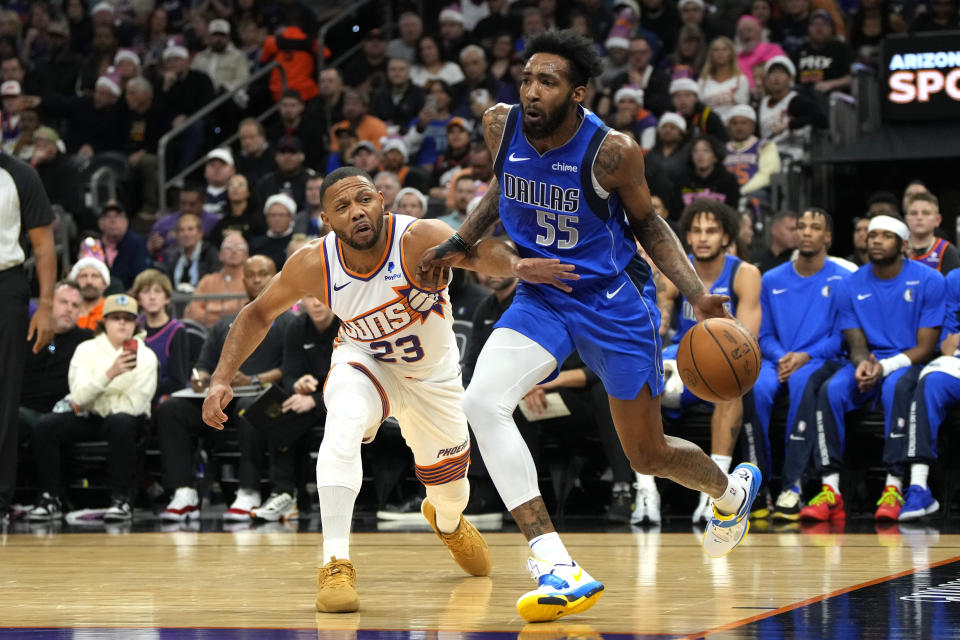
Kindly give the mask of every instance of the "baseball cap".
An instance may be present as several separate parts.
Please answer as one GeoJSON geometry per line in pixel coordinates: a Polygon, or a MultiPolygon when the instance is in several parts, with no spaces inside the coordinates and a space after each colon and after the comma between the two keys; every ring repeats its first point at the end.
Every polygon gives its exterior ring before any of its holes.
{"type": "Polygon", "coordinates": [[[394,150],[398,151],[401,155],[405,164],[409,158],[409,153],[405,143],[401,138],[393,137],[389,138],[382,142],[382,150],[385,155],[389,151],[394,150]]]}
{"type": "Polygon", "coordinates": [[[10,80],[0,84],[0,96],[7,97],[18,96],[22,95],[21,85],[18,81],[10,80]]]}
{"type": "Polygon", "coordinates": [[[136,300],[132,296],[122,293],[108,296],[104,301],[103,310],[103,318],[112,313],[124,312],[137,317],[139,310],[136,300]]]}
{"type": "Polygon", "coordinates": [[[97,217],[102,216],[111,211],[113,211],[125,214],[125,209],[121,203],[115,199],[111,199],[106,202],[101,208],[97,217]]]}
{"type": "Polygon", "coordinates": [[[230,150],[224,147],[219,147],[210,151],[205,158],[205,162],[207,162],[215,159],[220,160],[226,164],[232,166],[236,165],[235,164],[233,156],[230,150]]]}
{"type": "Polygon", "coordinates": [[[462,128],[468,132],[472,131],[472,128],[466,119],[462,117],[457,116],[452,118],[445,126],[446,130],[449,130],[451,127],[458,126],[462,128]]]}
{"type": "Polygon", "coordinates": [[[276,147],[278,151],[285,151],[302,152],[303,149],[301,141],[297,136],[291,135],[285,135],[278,140],[276,147]]]}
{"type": "Polygon", "coordinates": [[[367,140],[361,140],[355,145],[353,150],[354,154],[361,149],[365,149],[372,153],[377,153],[377,147],[371,142],[367,140]]]}
{"type": "Polygon", "coordinates": [[[347,122],[342,123],[334,127],[334,134],[340,136],[338,135],[344,134],[352,136],[357,138],[357,133],[355,128],[347,122]]]}
{"type": "Polygon", "coordinates": [[[211,34],[217,34],[230,35],[230,23],[224,19],[215,19],[210,21],[208,28],[208,32],[211,34]]]}
{"type": "Polygon", "coordinates": [[[812,11],[810,17],[811,23],[815,18],[819,18],[825,20],[831,27],[834,26],[834,21],[832,16],[827,10],[823,9],[817,9],[812,11]]]}
{"type": "Polygon", "coordinates": [[[372,40],[377,39],[382,40],[386,40],[384,35],[380,28],[372,28],[366,35],[365,40],[372,40]]]}

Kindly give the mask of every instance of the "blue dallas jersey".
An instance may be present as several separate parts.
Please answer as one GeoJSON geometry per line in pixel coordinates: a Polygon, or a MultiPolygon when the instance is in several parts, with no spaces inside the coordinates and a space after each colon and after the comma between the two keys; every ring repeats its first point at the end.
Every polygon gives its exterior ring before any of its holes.
{"type": "MultiPolygon", "coordinates": [[[[622,272],[637,253],[635,242],[617,193],[598,193],[599,185],[594,185],[592,168],[600,145],[610,130],[596,115],[584,108],[577,107],[582,120],[578,130],[566,143],[541,155],[528,142],[522,130],[520,105],[514,105],[509,113],[494,168],[500,187],[499,212],[505,230],[517,246],[519,255],[524,258],[556,258],[573,265],[580,279],[568,282],[575,294],[599,290],[622,272]]],[[[534,287],[553,297],[559,290],[550,285],[521,284],[525,287],[534,287]]]]}
{"type": "MultiPolygon", "coordinates": [[[[734,291],[734,281],[743,260],[725,253],[723,269],[708,291],[712,294],[730,296],[730,301],[724,304],[725,309],[732,315],[736,317],[737,297],[734,291]]],[[[683,337],[697,322],[693,307],[686,298],[681,295],[677,301],[678,312],[677,321],[677,329],[672,341],[674,345],[679,344],[683,337]]],[[[693,255],[688,258],[693,262],[693,255]]]]}
{"type": "Polygon", "coordinates": [[[761,302],[762,314],[759,342],[764,359],[776,364],[787,352],[805,352],[813,358],[829,359],[838,356],[842,349],[842,335],[835,327],[837,312],[835,300],[837,287],[841,281],[851,275],[852,271],[842,264],[832,261],[828,258],[820,271],[808,277],[803,277],[796,272],[793,260],[768,271],[762,278],[761,302]]]}
{"type": "Polygon", "coordinates": [[[879,359],[893,356],[917,345],[917,329],[922,328],[938,328],[944,323],[945,295],[944,277],[938,272],[914,260],[903,260],[903,266],[898,276],[889,280],[881,280],[875,277],[872,264],[868,263],[840,282],[836,289],[836,302],[838,311],[837,326],[840,331],[856,328],[863,329],[870,350],[879,359]]]}

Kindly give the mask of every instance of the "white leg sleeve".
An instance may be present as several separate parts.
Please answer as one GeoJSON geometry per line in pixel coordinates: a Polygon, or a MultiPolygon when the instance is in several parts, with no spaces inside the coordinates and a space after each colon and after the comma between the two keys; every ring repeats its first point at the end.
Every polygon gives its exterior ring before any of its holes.
{"type": "Polygon", "coordinates": [[[448,483],[437,485],[426,485],[426,491],[427,497],[436,509],[436,519],[438,528],[444,533],[453,533],[459,525],[461,515],[469,500],[469,484],[467,478],[461,478],[448,483]]]}
{"type": "Polygon", "coordinates": [[[359,492],[362,482],[362,467],[360,449],[364,433],[381,422],[383,407],[378,391],[366,375],[345,363],[334,365],[327,382],[324,399],[327,410],[323,439],[318,454],[316,471],[318,487],[341,486],[359,492]]]}
{"type": "Polygon", "coordinates": [[[463,407],[476,439],[488,471],[506,507],[510,510],[540,495],[533,459],[513,419],[512,415],[518,403],[531,388],[551,373],[557,366],[557,362],[547,350],[532,340],[513,330],[501,328],[493,332],[481,351],[472,380],[463,397],[463,407]]]}

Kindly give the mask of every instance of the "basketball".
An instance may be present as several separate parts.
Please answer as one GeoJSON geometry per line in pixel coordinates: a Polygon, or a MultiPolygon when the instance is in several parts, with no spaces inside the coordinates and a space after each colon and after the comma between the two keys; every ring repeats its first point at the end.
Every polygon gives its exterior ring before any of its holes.
{"type": "Polygon", "coordinates": [[[728,401],[742,396],[750,390],[757,379],[761,364],[761,353],[757,342],[747,329],[734,320],[727,318],[710,318],[693,326],[684,336],[679,346],[676,360],[680,377],[686,387],[699,398],[709,402],[728,401]]]}

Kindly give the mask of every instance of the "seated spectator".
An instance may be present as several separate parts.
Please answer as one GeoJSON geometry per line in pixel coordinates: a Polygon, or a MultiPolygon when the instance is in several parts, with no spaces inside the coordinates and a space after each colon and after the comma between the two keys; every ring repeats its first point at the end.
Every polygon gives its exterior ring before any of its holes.
{"type": "Polygon", "coordinates": [[[839,283],[835,293],[838,310],[837,330],[842,331],[850,360],[821,387],[817,401],[817,425],[820,432],[820,453],[812,458],[822,476],[823,490],[801,510],[801,518],[822,521],[845,518],[844,502],[839,489],[839,472],[843,465],[845,419],[846,413],[880,399],[885,420],[883,463],[889,471],[874,516],[876,520],[897,520],[903,503],[902,482],[925,485],[929,466],[924,461],[923,451],[916,449],[913,428],[908,439],[906,425],[911,421],[911,404],[922,367],[934,354],[945,312],[944,278],[936,271],[902,256],[910,234],[904,222],[887,216],[877,216],[870,221],[867,244],[870,262],[839,283]]]}
{"type": "Polygon", "coordinates": [[[749,81],[737,63],[735,47],[732,40],[724,36],[717,38],[711,42],[706,60],[698,81],[703,103],[717,113],[725,120],[729,117],[731,109],[738,105],[749,105],[750,87],[749,81]]]}
{"type": "Polygon", "coordinates": [[[928,193],[919,193],[911,199],[904,219],[910,232],[908,257],[927,265],[945,275],[960,266],[960,252],[957,247],[945,239],[936,237],[935,233],[942,221],[938,197],[928,193]]]}
{"type": "Polygon", "coordinates": [[[686,171],[686,163],[689,156],[688,148],[687,123],[683,116],[672,112],[666,112],[661,115],[657,125],[657,134],[653,148],[646,155],[646,165],[652,170],[661,169],[666,177],[672,184],[682,179],[686,171]]]}
{"type": "MultiPolygon", "coordinates": [[[[892,192],[886,191],[879,191],[871,193],[867,200],[867,217],[870,218],[880,215],[886,215],[896,218],[902,217],[900,209],[901,203],[892,192]]],[[[908,207],[908,199],[905,192],[903,203],[903,213],[905,214],[908,207]]],[[[926,192],[925,186],[922,191],[926,192]]]]}
{"type": "Polygon", "coordinates": [[[387,129],[384,121],[368,113],[368,100],[367,95],[354,90],[346,90],[343,95],[343,120],[334,124],[331,129],[331,151],[340,151],[339,142],[335,134],[336,129],[345,123],[352,128],[360,140],[366,140],[372,143],[379,149],[381,139],[387,136],[387,129]]]}
{"type": "Polygon", "coordinates": [[[326,170],[327,175],[338,167],[349,165],[345,157],[347,153],[359,140],[355,130],[349,123],[341,122],[332,128],[332,133],[336,140],[339,151],[329,153],[327,161],[326,170]]]}
{"type": "Polygon", "coordinates": [[[104,293],[111,282],[109,269],[103,261],[96,258],[87,256],[79,259],[72,267],[68,277],[69,281],[77,282],[82,298],[81,312],[76,324],[81,328],[89,330],[95,330],[103,315],[104,293]]]}
{"type": "MultiPolygon", "coordinates": [[[[727,253],[727,249],[739,236],[739,219],[735,210],[724,204],[710,199],[699,199],[686,206],[681,215],[681,231],[692,251],[692,264],[699,277],[710,284],[710,293],[730,296],[731,302],[723,305],[754,336],[758,335],[761,321],[760,295],[761,291],[761,275],[755,267],[727,253]]],[[[671,325],[670,318],[675,315],[677,328],[668,347],[663,352],[664,370],[670,372],[663,401],[664,414],[673,419],[679,418],[685,409],[701,401],[683,386],[676,369],[676,352],[682,338],[697,321],[693,307],[670,281],[664,280],[664,286],[657,296],[662,318],[660,333],[665,337],[671,325]]],[[[711,418],[711,457],[725,473],[729,470],[736,440],[742,425],[743,406],[741,397],[731,401],[715,403],[711,418]]],[[[708,495],[702,493],[693,517],[695,523],[709,520],[711,509],[708,495]]],[[[650,487],[649,481],[643,481],[642,486],[650,487]]]]}
{"type": "Polygon", "coordinates": [[[848,23],[847,40],[852,51],[855,61],[867,66],[876,68],[880,55],[880,44],[885,36],[895,33],[901,33],[907,30],[907,25],[902,16],[893,9],[892,4],[889,0],[860,0],[858,9],[854,11],[851,19],[848,23]]]}
{"type": "Polygon", "coordinates": [[[218,18],[210,21],[207,32],[207,48],[195,55],[191,64],[192,69],[206,74],[212,82],[214,91],[218,93],[227,92],[246,83],[250,75],[250,67],[246,57],[230,40],[230,23],[226,20],[218,18]]]}
{"type": "Polygon", "coordinates": [[[909,32],[926,32],[955,30],[960,29],[960,17],[955,0],[931,0],[930,10],[917,13],[910,25],[909,32]]]}
{"type": "Polygon", "coordinates": [[[612,82],[626,71],[629,65],[628,60],[629,40],[622,36],[611,36],[606,39],[603,47],[606,51],[606,55],[601,58],[602,69],[601,74],[594,80],[601,91],[609,90],[612,82]]]}
{"type": "Polygon", "coordinates": [[[410,123],[420,111],[424,103],[425,93],[423,88],[412,83],[410,79],[410,62],[402,57],[392,57],[387,61],[386,72],[386,84],[374,93],[371,99],[370,112],[381,120],[398,125],[400,134],[404,134],[410,123]]]}
{"type": "Polygon", "coordinates": [[[719,115],[703,104],[700,100],[700,88],[695,80],[684,78],[672,80],[670,87],[670,95],[674,111],[684,118],[687,125],[686,130],[690,136],[694,138],[704,135],[710,135],[722,142],[727,141],[727,133],[722,120],[719,115]]]}
{"type": "Polygon", "coordinates": [[[343,121],[344,85],[340,71],[334,67],[327,67],[319,73],[319,93],[317,101],[317,113],[319,124],[324,132],[325,139],[335,123],[343,121]]]}
{"type": "Polygon", "coordinates": [[[237,172],[245,176],[249,184],[255,184],[266,175],[276,169],[275,155],[267,141],[265,131],[262,124],[254,118],[246,118],[240,122],[238,130],[240,145],[240,154],[235,157],[237,172]]]}
{"type": "Polygon", "coordinates": [[[761,291],[762,318],[759,339],[763,356],[760,374],[751,394],[744,399],[744,426],[759,466],[769,477],[771,472],[769,426],[775,397],[786,392],[789,402],[786,425],[787,433],[782,489],[775,503],[774,519],[798,520],[801,508],[801,481],[816,442],[816,395],[822,385],[840,366],[842,337],[834,327],[837,313],[835,294],[838,282],[851,274],[853,265],[830,257],[827,253],[832,237],[833,218],[823,209],[812,208],[805,211],[798,220],[799,252],[797,258],[763,274],[761,291]]]}
{"type": "Polygon", "coordinates": [[[455,230],[459,229],[468,214],[468,205],[474,200],[475,194],[475,187],[473,175],[461,175],[457,180],[455,187],[455,208],[445,215],[438,218],[455,230]]]}
{"type": "Polygon", "coordinates": [[[657,119],[652,113],[644,108],[644,94],[642,90],[634,87],[623,86],[615,93],[614,102],[616,109],[612,117],[613,128],[632,136],[645,149],[651,149],[655,143],[657,119]]]}
{"type": "MultiPolygon", "coordinates": [[[[307,180],[305,191],[306,207],[298,212],[294,224],[294,233],[302,233],[312,237],[318,237],[324,235],[328,229],[322,219],[323,207],[320,197],[320,187],[324,178],[320,176],[313,176],[307,180]]],[[[393,195],[400,188],[398,183],[392,193],[388,201],[392,204],[393,195]]],[[[387,210],[387,194],[385,190],[385,210],[387,210]]],[[[382,186],[378,184],[378,190],[382,186]]]]}
{"type": "Polygon", "coordinates": [[[681,28],[676,49],[669,55],[661,60],[660,66],[673,80],[682,79],[689,79],[696,82],[699,73],[703,66],[706,55],[706,39],[701,29],[693,25],[686,25],[681,28]]]}
{"type": "Polygon", "coordinates": [[[220,271],[206,275],[201,279],[193,293],[193,299],[184,311],[184,318],[196,321],[210,328],[223,316],[237,313],[247,301],[243,278],[244,265],[249,257],[248,245],[243,236],[237,232],[227,231],[224,236],[218,257],[221,264],[220,271]],[[225,299],[202,299],[207,294],[234,294],[236,297],[225,299]]]}
{"type": "Polygon", "coordinates": [[[467,120],[459,117],[454,117],[449,120],[445,126],[446,142],[445,148],[439,155],[432,169],[431,184],[435,185],[431,190],[431,195],[440,198],[445,197],[446,190],[453,176],[469,166],[472,135],[472,128],[467,120]]]}
{"type": "Polygon", "coordinates": [[[426,214],[428,203],[427,196],[415,189],[407,187],[400,190],[396,196],[394,212],[404,215],[408,215],[417,218],[423,218],[426,214]]]}
{"type": "Polygon", "coordinates": [[[870,217],[865,215],[864,217],[854,218],[854,223],[853,243],[854,252],[846,259],[859,267],[865,265],[869,260],[867,253],[867,230],[869,225],[870,217]]]}
{"type": "MultiPolygon", "coordinates": [[[[251,516],[256,519],[271,521],[283,520],[287,521],[298,518],[296,469],[299,456],[310,446],[309,437],[311,428],[324,423],[326,415],[323,400],[323,383],[330,368],[330,360],[340,323],[331,310],[316,297],[308,295],[301,302],[303,312],[290,321],[285,332],[282,363],[282,387],[290,394],[281,407],[282,413],[296,417],[295,425],[285,428],[283,439],[267,436],[270,455],[269,475],[271,486],[271,494],[262,506],[251,509],[251,516]]],[[[263,429],[263,425],[254,426],[243,420],[237,424],[239,429],[263,429]]]]}
{"type": "Polygon", "coordinates": [[[5,81],[0,86],[0,102],[2,102],[2,125],[3,149],[8,153],[12,152],[21,130],[21,114],[28,107],[28,103],[23,95],[20,83],[16,81],[5,81]]]}
{"type": "Polygon", "coordinates": [[[801,51],[809,42],[809,28],[811,17],[812,5],[811,0],[787,0],[783,5],[784,13],[779,22],[778,27],[781,39],[780,43],[787,56],[795,59],[801,51]]]}
{"type": "MultiPolygon", "coordinates": [[[[172,117],[172,127],[179,127],[193,114],[208,104],[214,97],[213,85],[207,74],[190,69],[189,50],[175,40],[171,40],[162,55],[162,71],[155,84],[154,90],[158,100],[172,117]]],[[[179,154],[176,166],[182,170],[195,159],[203,147],[205,126],[203,118],[193,123],[178,139],[179,154]]]]}
{"type": "Polygon", "coordinates": [[[445,60],[441,49],[435,37],[428,35],[423,35],[417,44],[417,53],[416,62],[410,72],[411,80],[414,84],[426,88],[427,83],[432,80],[444,80],[448,86],[452,86],[464,80],[463,72],[456,63],[445,60]]]}
{"type": "Polygon", "coordinates": [[[260,202],[264,202],[271,196],[278,193],[284,193],[290,196],[296,203],[298,209],[306,205],[305,189],[307,180],[316,175],[315,170],[304,166],[305,156],[301,140],[294,136],[284,136],[277,142],[275,159],[277,167],[276,171],[266,175],[256,186],[257,197],[260,202]]]}
{"type": "Polygon", "coordinates": [[[117,74],[121,88],[125,87],[129,80],[142,75],[142,67],[140,58],[138,54],[135,50],[127,48],[121,48],[114,54],[113,64],[117,74]]]}
{"type": "Polygon", "coordinates": [[[228,200],[227,186],[230,179],[236,173],[233,155],[228,148],[217,148],[210,151],[207,155],[204,170],[204,176],[206,184],[204,211],[215,214],[218,218],[224,215],[228,200]]]}
{"type": "MultiPolygon", "coordinates": [[[[397,174],[387,170],[383,170],[375,174],[374,179],[374,184],[378,191],[384,195],[384,211],[392,211],[395,205],[396,197],[401,187],[397,174]]],[[[320,206],[319,202],[316,206],[320,206]]],[[[319,215],[319,210],[316,214],[319,215]]]]}
{"type": "Polygon", "coordinates": [[[31,438],[41,491],[36,507],[27,514],[31,521],[59,520],[62,514],[61,448],[80,440],[108,440],[110,453],[108,457],[112,493],[111,504],[104,514],[105,521],[130,521],[133,516],[132,501],[136,492],[137,439],[145,432],[157,383],[158,359],[136,334],[137,303],[127,294],[116,294],[105,300],[103,321],[98,324],[96,337],[77,346],[69,368],[70,410],[45,414],[34,426],[31,438]]]}
{"type": "Polygon", "coordinates": [[[29,163],[32,159],[36,150],[35,135],[40,126],[40,121],[38,113],[34,109],[26,108],[20,113],[19,127],[19,131],[16,137],[4,150],[19,159],[29,163]]]}
{"type": "Polygon", "coordinates": [[[314,118],[305,117],[305,104],[299,93],[292,89],[288,89],[283,94],[278,104],[279,121],[275,121],[268,130],[268,135],[271,140],[277,140],[289,136],[295,137],[302,142],[306,141],[310,142],[304,150],[304,164],[311,169],[319,169],[323,164],[325,151],[323,145],[319,143],[326,134],[318,125],[314,118]]]}
{"type": "Polygon", "coordinates": [[[799,75],[798,85],[825,95],[837,90],[847,90],[851,84],[851,73],[852,55],[849,45],[836,37],[834,23],[830,13],[822,9],[817,9],[810,14],[808,42],[796,53],[796,62],[799,75]]]}
{"type": "Polygon", "coordinates": [[[696,139],[690,148],[686,176],[676,184],[677,194],[674,198],[682,202],[684,206],[689,205],[695,200],[704,198],[723,203],[736,210],[740,202],[740,189],[736,178],[726,168],[723,161],[725,154],[723,144],[711,136],[706,135],[696,139]]]}
{"type": "Polygon", "coordinates": [[[125,287],[132,283],[138,274],[151,265],[151,259],[145,243],[141,236],[130,228],[129,220],[124,208],[118,201],[110,200],[101,209],[97,220],[101,235],[100,239],[107,265],[110,269],[111,280],[121,287],[125,287]]]}
{"type": "Polygon", "coordinates": [[[168,310],[173,290],[170,279],[157,269],[148,269],[141,273],[133,283],[130,293],[137,301],[142,314],[140,321],[147,334],[143,342],[154,352],[158,360],[158,382],[155,398],[159,400],[172,393],[187,387],[192,363],[190,359],[190,344],[185,325],[178,320],[170,317],[168,310]]]}
{"type": "Polygon", "coordinates": [[[758,19],[751,15],[744,15],[738,20],[736,41],[737,49],[737,62],[742,72],[747,78],[751,88],[758,85],[762,86],[764,67],[768,61],[776,57],[786,55],[779,45],[765,41],[762,34],[763,27],[758,19]],[[756,73],[760,71],[760,78],[756,73]]]}
{"type": "Polygon", "coordinates": [[[797,70],[789,58],[782,56],[769,60],[764,67],[765,77],[764,83],[765,95],[760,104],[759,111],[759,129],[761,139],[776,142],[781,155],[788,155],[799,161],[804,161],[808,158],[811,132],[812,128],[826,126],[826,119],[813,101],[792,89],[797,70]]]}
{"type": "Polygon", "coordinates": [[[451,60],[458,60],[462,51],[471,41],[471,35],[466,33],[466,19],[463,12],[456,6],[450,6],[440,11],[438,18],[439,27],[438,31],[439,37],[438,43],[443,58],[451,60]]]}
{"type": "MultiPolygon", "coordinates": [[[[382,163],[380,169],[393,173],[403,186],[410,186],[424,191],[428,189],[431,178],[428,172],[418,167],[408,165],[409,156],[407,148],[402,138],[396,137],[390,137],[383,140],[381,153],[382,163]]],[[[376,170],[370,174],[375,176],[376,170]]]]}
{"type": "Polygon", "coordinates": [[[721,23],[708,13],[707,5],[702,0],[682,0],[678,4],[681,20],[684,26],[690,25],[699,28],[703,33],[707,41],[713,41],[719,37],[725,37],[729,30],[727,25],[721,23]]]}
{"type": "Polygon", "coordinates": [[[500,87],[500,82],[490,74],[485,50],[477,45],[471,44],[464,47],[459,54],[460,64],[465,77],[463,81],[454,87],[454,98],[452,111],[459,113],[469,113],[471,92],[480,89],[485,89],[491,96],[496,95],[500,87]]]}
{"type": "Polygon", "coordinates": [[[47,34],[49,45],[48,55],[44,61],[37,61],[32,74],[32,79],[35,84],[34,88],[39,95],[57,95],[63,97],[76,96],[76,81],[79,76],[82,63],[82,57],[69,46],[70,34],[69,28],[66,22],[61,20],[55,20],[50,22],[47,28],[47,34]]]}
{"type": "Polygon", "coordinates": [[[789,261],[797,245],[797,218],[795,213],[791,211],[780,211],[773,216],[769,224],[770,236],[770,241],[768,246],[761,247],[752,257],[753,264],[759,268],[761,273],[765,273],[778,266],[789,261]]]}
{"type": "Polygon", "coordinates": [[[286,259],[286,248],[294,232],[294,221],[297,211],[297,205],[289,195],[278,193],[267,198],[264,208],[267,227],[265,235],[254,238],[250,243],[250,251],[255,255],[264,255],[272,259],[278,270],[281,269],[286,259]]]}
{"type": "MultiPolygon", "coordinates": [[[[649,41],[640,34],[630,39],[627,70],[612,81],[609,93],[604,92],[604,97],[607,101],[622,87],[626,85],[640,88],[644,93],[644,105],[654,113],[659,115],[670,108],[669,86],[671,81],[668,75],[655,67],[652,63],[653,57],[653,50],[649,41]]],[[[610,112],[611,106],[604,106],[602,98],[596,112],[603,114],[610,112]]]]}
{"type": "Polygon", "coordinates": [[[227,201],[223,211],[223,215],[208,236],[209,242],[215,246],[220,246],[226,231],[236,231],[242,234],[245,239],[249,240],[265,232],[266,226],[262,212],[256,200],[251,194],[247,177],[242,174],[236,174],[230,178],[227,184],[227,201]]]}
{"type": "MultiPolygon", "coordinates": [[[[405,11],[398,16],[397,27],[399,37],[392,39],[387,43],[386,52],[387,57],[391,59],[403,59],[412,64],[416,54],[416,46],[423,33],[423,23],[419,15],[413,11],[405,11]]],[[[389,75],[389,61],[388,63],[388,77],[389,75]]]]}
{"type": "Polygon", "coordinates": [[[122,149],[127,156],[129,165],[139,187],[138,191],[141,198],[140,217],[151,219],[157,214],[159,186],[157,182],[157,155],[159,139],[170,127],[169,117],[163,106],[155,102],[153,86],[144,78],[138,77],[130,80],[126,88],[126,109],[121,122],[122,149]]]}
{"type": "Polygon", "coordinates": [[[370,94],[379,90],[385,86],[386,82],[387,59],[386,52],[386,39],[380,28],[373,28],[366,33],[359,54],[352,56],[343,71],[344,81],[347,85],[370,94]]]}
{"type": "Polygon", "coordinates": [[[358,168],[362,169],[370,175],[375,175],[381,164],[381,156],[378,148],[369,141],[362,140],[347,152],[349,163],[358,168]]]}
{"type": "Polygon", "coordinates": [[[450,85],[440,80],[431,80],[426,85],[427,98],[417,118],[412,121],[403,140],[410,151],[415,154],[414,164],[426,170],[432,169],[438,158],[445,151],[447,141],[446,128],[452,117],[450,109],[453,95],[450,85]]]}
{"type": "Polygon", "coordinates": [[[259,62],[264,65],[276,59],[286,73],[281,73],[280,69],[276,69],[271,73],[269,87],[275,101],[279,101],[287,88],[297,91],[303,101],[307,101],[316,98],[319,92],[316,80],[315,62],[318,51],[318,44],[314,35],[316,30],[305,31],[294,23],[290,23],[277,35],[270,35],[264,43],[259,62]]]}
{"type": "MultiPolygon", "coordinates": [[[[161,455],[164,470],[163,485],[174,494],[160,518],[166,521],[184,521],[199,517],[199,498],[195,488],[194,453],[198,436],[207,441],[224,438],[224,432],[211,429],[201,422],[201,399],[172,397],[159,405],[156,414],[161,455]]],[[[234,386],[257,386],[277,383],[283,378],[281,369],[285,329],[294,316],[286,311],[272,325],[264,339],[241,366],[233,381],[234,386]]],[[[239,489],[235,500],[223,516],[225,520],[250,521],[250,509],[260,506],[260,464],[263,452],[262,441],[249,438],[251,431],[243,428],[240,440],[239,489]]],[[[190,379],[191,388],[202,393],[209,385],[211,373],[215,368],[228,332],[236,314],[230,314],[219,319],[208,334],[196,364],[197,376],[190,379]]],[[[253,256],[246,261],[243,270],[243,284],[250,299],[255,298],[275,274],[276,270],[271,260],[264,256],[253,256]]],[[[233,424],[243,419],[235,414],[238,409],[252,404],[252,397],[232,402],[227,411],[233,424]]],[[[240,237],[236,234],[228,234],[226,242],[240,237]]]]}
{"type": "Polygon", "coordinates": [[[204,235],[210,234],[219,221],[219,216],[204,210],[205,198],[205,188],[199,184],[193,183],[182,188],[179,194],[179,211],[167,214],[161,217],[153,224],[147,242],[147,246],[151,254],[156,260],[161,261],[163,253],[176,246],[176,225],[179,218],[182,214],[192,214],[200,218],[204,235]]]}
{"type": "Polygon", "coordinates": [[[19,405],[20,441],[29,439],[32,427],[42,415],[52,412],[55,405],[69,393],[68,378],[69,363],[78,345],[94,336],[92,331],[78,327],[77,322],[80,316],[83,300],[78,285],[71,280],[62,280],[55,285],[53,303],[54,334],[50,344],[36,353],[28,349],[24,368],[19,405]]]}
{"type": "Polygon", "coordinates": [[[470,166],[454,175],[448,185],[446,196],[446,206],[449,211],[455,208],[455,185],[461,174],[473,176],[474,180],[474,196],[478,197],[483,195],[494,176],[493,171],[493,159],[488,147],[481,141],[476,141],[471,144],[470,166]]]}
{"type": "Polygon", "coordinates": [[[34,151],[31,161],[40,177],[51,204],[59,205],[76,219],[84,231],[89,229],[89,221],[84,216],[83,190],[79,172],[71,159],[61,152],[60,147],[63,144],[58,133],[50,127],[39,127],[34,136],[34,151]]]}
{"type": "Polygon", "coordinates": [[[221,269],[217,253],[213,246],[204,241],[199,217],[192,214],[182,214],[178,220],[175,230],[177,245],[164,253],[162,264],[165,272],[178,291],[193,292],[202,277],[221,269]]]}
{"type": "Polygon", "coordinates": [[[756,111],[748,105],[739,105],[732,108],[728,114],[727,123],[730,139],[725,146],[726,155],[724,162],[727,169],[737,180],[742,196],[763,196],[763,200],[768,200],[766,193],[772,175],[780,172],[781,166],[780,157],[775,143],[762,141],[756,135],[756,111]]]}

